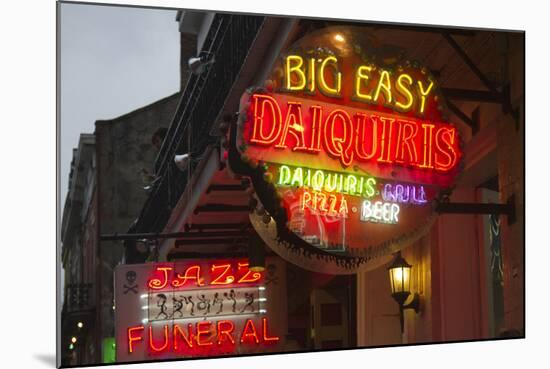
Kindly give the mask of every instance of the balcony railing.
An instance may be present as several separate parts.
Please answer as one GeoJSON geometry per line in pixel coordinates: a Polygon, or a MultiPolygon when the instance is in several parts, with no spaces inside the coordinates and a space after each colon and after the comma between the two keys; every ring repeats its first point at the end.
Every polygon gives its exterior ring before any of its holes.
{"type": "Polygon", "coordinates": [[[198,163],[192,160],[188,171],[182,172],[175,166],[174,159],[175,154],[191,153],[195,158],[200,156],[209,144],[215,143],[218,138],[208,135],[223,106],[226,98],[235,81],[253,42],[265,18],[260,16],[216,14],[205,41],[202,51],[214,54],[216,62],[200,75],[191,74],[181,97],[172,122],[155,163],[155,171],[158,179],[137,221],[131,232],[160,232],[168,221],[171,212],[182,194],[198,163]]]}
{"type": "Polygon", "coordinates": [[[75,284],[73,283],[66,286],[65,295],[64,309],[63,309],[66,313],[83,312],[93,309],[92,287],[92,284],[88,283],[83,283],[75,284]]]}

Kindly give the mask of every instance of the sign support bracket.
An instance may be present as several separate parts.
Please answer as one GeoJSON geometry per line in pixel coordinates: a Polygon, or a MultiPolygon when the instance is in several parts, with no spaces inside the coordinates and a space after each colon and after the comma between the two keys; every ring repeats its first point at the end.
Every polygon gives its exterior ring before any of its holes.
{"type": "Polygon", "coordinates": [[[508,220],[508,225],[514,224],[516,220],[515,195],[512,195],[505,204],[481,203],[463,203],[441,202],[437,202],[436,211],[441,214],[485,214],[506,215],[508,220]]]}

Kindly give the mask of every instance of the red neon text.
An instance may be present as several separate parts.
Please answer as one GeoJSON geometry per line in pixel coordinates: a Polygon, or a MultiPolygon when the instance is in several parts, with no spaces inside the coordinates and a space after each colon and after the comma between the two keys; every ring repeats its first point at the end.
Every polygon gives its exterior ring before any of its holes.
{"type": "Polygon", "coordinates": [[[386,114],[372,113],[362,110],[332,105],[314,105],[306,100],[287,101],[275,95],[255,94],[251,96],[249,112],[249,143],[257,146],[315,154],[319,154],[322,150],[330,157],[340,162],[343,167],[349,167],[355,162],[372,162],[433,170],[444,173],[452,170],[457,166],[460,155],[458,132],[451,124],[428,122],[386,114]]]}
{"type": "Polygon", "coordinates": [[[233,346],[237,343],[242,344],[265,345],[275,344],[280,340],[279,336],[273,334],[270,330],[267,318],[262,318],[260,322],[248,318],[237,332],[235,324],[232,320],[221,320],[216,322],[202,321],[193,324],[189,323],[186,327],[177,324],[169,325],[150,325],[146,328],[142,325],[127,328],[127,336],[128,352],[133,353],[137,351],[146,350],[152,353],[174,352],[199,350],[208,346],[233,346]]]}
{"type": "Polygon", "coordinates": [[[260,281],[263,276],[262,272],[254,272],[249,269],[247,262],[243,262],[223,263],[219,262],[206,266],[202,266],[197,264],[187,265],[182,271],[178,271],[172,266],[157,266],[147,284],[150,289],[159,290],[170,288],[202,287],[208,285],[234,285],[253,284],[260,281]]]}

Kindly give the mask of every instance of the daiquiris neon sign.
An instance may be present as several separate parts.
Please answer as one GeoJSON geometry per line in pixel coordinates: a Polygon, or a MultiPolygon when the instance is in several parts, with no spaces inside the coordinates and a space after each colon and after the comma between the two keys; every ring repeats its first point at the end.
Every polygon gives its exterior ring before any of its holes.
{"type": "Polygon", "coordinates": [[[361,220],[366,221],[397,224],[399,220],[400,204],[424,205],[428,202],[425,186],[421,185],[394,183],[385,183],[381,186],[375,177],[357,175],[349,173],[328,172],[324,170],[280,165],[277,170],[275,185],[279,187],[293,187],[302,189],[302,194],[300,198],[300,205],[302,212],[307,210],[316,214],[347,218],[349,214],[348,197],[352,196],[364,199],[361,206],[361,220]],[[376,196],[381,197],[381,201],[372,201],[376,196]]]}
{"type": "Polygon", "coordinates": [[[409,119],[403,119],[333,106],[314,104],[304,101],[286,101],[275,96],[254,93],[251,97],[251,113],[253,121],[249,140],[251,144],[293,152],[301,152],[315,155],[323,151],[331,157],[338,160],[345,169],[355,162],[373,162],[448,172],[456,166],[459,153],[456,129],[450,125],[430,123],[409,119]]]}
{"type": "MultiPolygon", "coordinates": [[[[276,189],[280,204],[286,215],[286,226],[303,239],[321,248],[340,252],[350,248],[365,248],[416,235],[433,212],[432,202],[442,190],[451,187],[460,170],[462,154],[460,133],[454,125],[444,121],[441,112],[444,108],[436,81],[425,69],[406,64],[376,62],[352,40],[353,31],[337,39],[350,39],[349,44],[336,44],[334,35],[321,33],[298,41],[291,51],[281,57],[264,89],[252,89],[243,95],[236,144],[242,159],[253,168],[260,167],[265,171],[265,180],[276,189]],[[330,40],[328,45],[318,44],[330,40]]],[[[271,201],[260,196],[260,202],[271,201]]]]}

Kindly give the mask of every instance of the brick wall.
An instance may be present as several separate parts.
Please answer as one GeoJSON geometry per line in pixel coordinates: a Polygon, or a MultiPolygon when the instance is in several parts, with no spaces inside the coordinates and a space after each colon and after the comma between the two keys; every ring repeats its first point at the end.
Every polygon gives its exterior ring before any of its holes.
{"type": "MultiPolygon", "coordinates": [[[[151,140],[154,132],[160,127],[169,127],[179,99],[179,93],[177,93],[120,117],[106,121],[96,121],[96,138],[98,222],[99,234],[126,233],[139,214],[147,197],[144,187],[146,183],[142,172],[143,168],[152,174],[157,151],[151,140]]],[[[122,261],[123,246],[121,241],[100,242],[97,256],[98,260],[97,319],[100,324],[100,333],[97,337],[97,347],[101,347],[101,339],[114,336],[113,293],[113,268],[122,261]]],[[[100,352],[96,360],[101,360],[100,352]]]]}

